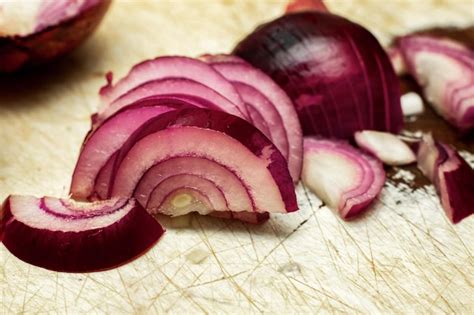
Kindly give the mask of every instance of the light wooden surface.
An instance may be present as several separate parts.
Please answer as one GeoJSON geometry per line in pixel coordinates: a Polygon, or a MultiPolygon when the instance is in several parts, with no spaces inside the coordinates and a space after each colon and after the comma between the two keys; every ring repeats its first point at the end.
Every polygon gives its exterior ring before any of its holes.
{"type": "MultiPolygon", "coordinates": [[[[255,227],[233,222],[195,216],[177,220],[161,219],[168,229],[163,239],[148,253],[132,263],[111,271],[89,274],[68,274],[51,272],[22,263],[0,245],[0,311],[8,313],[162,313],[166,311],[179,314],[214,313],[307,313],[321,311],[325,313],[472,313],[474,309],[474,217],[454,226],[447,221],[431,186],[411,191],[410,174],[399,170],[395,175],[406,180],[389,181],[374,208],[359,220],[349,223],[341,221],[314,196],[299,186],[298,195],[301,210],[295,214],[275,216],[266,225],[255,227]]],[[[94,37],[73,54],[50,69],[20,76],[0,78],[0,200],[11,193],[66,196],[71,175],[81,142],[89,126],[89,115],[96,109],[98,88],[103,84],[103,73],[112,69],[119,78],[136,62],[159,55],[172,54],[195,56],[202,53],[227,52],[242,37],[260,23],[282,14],[284,1],[249,0],[123,1],[117,0],[94,37]]],[[[436,25],[474,25],[474,1],[402,1],[363,0],[328,1],[330,9],[365,24],[386,44],[392,36],[414,29],[436,25]]],[[[463,154],[472,160],[473,150],[466,150],[463,154]]]]}

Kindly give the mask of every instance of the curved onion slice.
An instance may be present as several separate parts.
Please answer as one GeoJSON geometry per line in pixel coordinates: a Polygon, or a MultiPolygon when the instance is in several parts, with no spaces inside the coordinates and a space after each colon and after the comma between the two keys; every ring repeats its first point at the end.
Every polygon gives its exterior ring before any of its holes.
{"type": "Polygon", "coordinates": [[[145,61],[134,66],[126,76],[120,80],[114,85],[112,83],[112,73],[107,74],[108,84],[101,88],[100,94],[103,104],[101,111],[110,103],[129,91],[146,82],[156,80],[167,78],[180,78],[192,80],[200,83],[213,89],[233,103],[241,109],[245,110],[245,106],[242,101],[238,93],[232,85],[216,71],[203,61],[186,57],[172,56],[167,56],[145,61]]]}
{"type": "MultiPolygon", "coordinates": [[[[302,136],[301,127],[295,110],[291,101],[283,90],[269,77],[264,73],[245,62],[225,62],[223,55],[217,55],[215,64],[208,56],[208,62],[227,79],[232,82],[246,103],[258,110],[266,120],[268,126],[272,133],[271,138],[277,147],[287,159],[291,175],[296,183],[299,179],[302,162],[302,136]]],[[[237,57],[229,57],[228,60],[233,60],[237,57]]]]}
{"type": "Polygon", "coordinates": [[[115,267],[130,261],[145,252],[157,242],[164,232],[160,224],[132,199],[123,199],[117,198],[88,204],[78,203],[68,200],[48,197],[38,198],[27,196],[9,196],[2,207],[0,226],[0,239],[9,251],[18,258],[28,263],[44,268],[57,271],[76,272],[86,272],[97,271],[115,267]]]}
{"type": "MultiPolygon", "coordinates": [[[[163,99],[156,99],[144,100],[124,109],[112,116],[90,132],[85,141],[82,148],[73,174],[70,192],[73,198],[79,200],[89,200],[95,198],[97,191],[96,184],[101,169],[107,169],[98,183],[108,186],[108,179],[112,171],[116,156],[114,155],[123,145],[134,131],[151,118],[181,106],[185,106],[190,104],[182,101],[165,98],[163,99]]],[[[103,193],[98,195],[103,199],[107,197],[103,193]]]]}
{"type": "Polygon", "coordinates": [[[287,15],[260,26],[251,34],[239,43],[233,52],[272,77],[286,92],[294,102],[305,134],[315,134],[327,137],[351,138],[356,130],[377,130],[397,133],[402,127],[403,119],[400,103],[399,83],[387,55],[373,35],[362,27],[341,17],[327,13],[315,12],[303,12],[287,15]]]}
{"type": "Polygon", "coordinates": [[[98,117],[99,121],[105,119],[124,107],[137,101],[153,96],[174,96],[193,97],[198,98],[212,102],[217,107],[224,111],[237,116],[245,118],[244,113],[233,103],[212,89],[202,84],[195,81],[181,78],[164,78],[166,79],[155,80],[146,82],[132,89],[112,102],[98,113],[98,117]]]}
{"type": "Polygon", "coordinates": [[[356,132],[355,137],[355,141],[359,147],[372,154],[384,163],[388,165],[404,165],[412,163],[416,161],[416,157],[410,147],[395,135],[384,132],[365,130],[367,131],[356,132]]]}
{"type": "MultiPolygon", "coordinates": [[[[245,189],[252,203],[252,208],[239,209],[240,211],[257,212],[290,212],[298,209],[292,181],[287,168],[286,162],[281,154],[267,138],[253,126],[238,117],[221,112],[202,109],[193,109],[189,108],[169,112],[152,119],[134,133],[121,148],[117,162],[118,166],[111,181],[110,196],[132,196],[139,187],[156,187],[161,181],[159,177],[145,176],[149,170],[166,162],[170,168],[178,169],[179,164],[168,161],[172,158],[199,158],[224,168],[233,173],[238,179],[237,183],[245,189]]],[[[183,193],[183,198],[192,199],[190,206],[180,210],[179,214],[191,212],[195,196],[183,193]]],[[[222,186],[225,199],[237,198],[230,194],[236,187],[222,186]]],[[[200,176],[216,184],[212,177],[221,175],[208,172],[200,176]]],[[[204,191],[200,193],[209,199],[211,204],[215,204],[213,198],[204,191]]],[[[189,166],[185,166],[181,174],[186,174],[186,169],[195,167],[189,159],[189,166]]],[[[180,187],[187,189],[185,180],[180,187]]]]}
{"type": "Polygon", "coordinates": [[[304,158],[302,176],[302,182],[332,209],[339,211],[340,216],[344,219],[349,219],[360,213],[372,203],[382,189],[385,179],[385,174],[382,164],[374,158],[354,148],[344,141],[336,140],[329,140],[309,137],[304,139],[304,158]]]}
{"type": "Polygon", "coordinates": [[[420,35],[413,35],[399,38],[397,44],[403,56],[408,71],[423,89],[425,95],[438,113],[454,126],[463,131],[474,129],[474,52],[456,42],[449,40],[420,35]]]}
{"type": "Polygon", "coordinates": [[[111,2],[110,0],[89,0],[75,1],[59,0],[57,1],[0,1],[0,12],[2,12],[0,20],[0,72],[12,72],[28,66],[44,63],[68,53],[82,42],[96,29],[106,12],[111,2]]]}
{"type": "Polygon", "coordinates": [[[419,145],[417,153],[418,167],[422,172],[434,185],[440,197],[442,205],[448,218],[455,224],[474,213],[474,169],[470,167],[464,159],[451,147],[445,144],[434,141],[431,135],[425,135],[419,145]]]}

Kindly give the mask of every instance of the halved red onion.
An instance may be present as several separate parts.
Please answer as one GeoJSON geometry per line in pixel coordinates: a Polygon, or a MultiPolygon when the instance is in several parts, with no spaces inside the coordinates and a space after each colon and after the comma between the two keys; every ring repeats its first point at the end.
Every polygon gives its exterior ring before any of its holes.
{"type": "Polygon", "coordinates": [[[397,133],[403,125],[403,119],[400,103],[399,83],[389,59],[385,52],[373,35],[361,26],[341,17],[329,13],[313,12],[302,12],[284,16],[261,26],[239,43],[233,52],[262,70],[275,80],[286,92],[294,102],[305,134],[315,134],[327,137],[352,138],[355,131],[370,129],[397,133]]]}
{"type": "Polygon", "coordinates": [[[397,46],[401,52],[408,71],[423,89],[425,95],[438,113],[455,127],[462,131],[474,130],[474,51],[454,41],[422,35],[411,35],[397,39],[397,46]]]}
{"type": "Polygon", "coordinates": [[[235,62],[236,56],[226,57],[222,55],[217,55],[214,59],[208,56],[207,61],[219,72],[235,86],[245,103],[257,110],[265,119],[265,121],[271,132],[269,136],[288,161],[290,172],[295,182],[298,182],[301,171],[302,151],[302,138],[301,129],[297,114],[291,101],[283,90],[269,77],[264,73],[243,61],[239,62],[235,62]]]}
{"type": "Polygon", "coordinates": [[[357,144],[360,148],[370,153],[387,165],[403,165],[410,164],[416,161],[416,157],[415,155],[409,146],[395,135],[389,133],[369,130],[356,132],[354,137],[357,144]]]}
{"type": "Polygon", "coordinates": [[[290,0],[286,8],[286,13],[291,13],[303,11],[316,11],[327,12],[328,10],[326,6],[322,0],[290,0]]]}
{"type": "Polygon", "coordinates": [[[98,114],[98,121],[103,120],[110,116],[117,111],[128,105],[135,103],[137,101],[154,96],[165,96],[192,97],[197,98],[211,102],[218,108],[231,114],[241,117],[246,118],[245,113],[236,105],[211,88],[192,80],[181,78],[163,78],[165,79],[154,80],[146,82],[130,90],[113,101],[107,106],[103,108],[98,114]]]}
{"type": "Polygon", "coordinates": [[[0,10],[4,24],[0,23],[0,72],[13,72],[22,68],[47,62],[68,53],[86,39],[98,26],[110,4],[111,0],[93,0],[71,1],[66,0],[50,1],[33,1],[22,1],[0,2],[0,10]]]}
{"type": "Polygon", "coordinates": [[[123,199],[119,198],[87,204],[79,203],[69,200],[48,197],[38,198],[27,196],[18,196],[14,195],[7,198],[1,210],[0,223],[0,239],[8,250],[14,255],[25,262],[44,268],[56,271],[77,272],[92,272],[116,267],[132,260],[145,252],[157,242],[164,232],[160,224],[132,199],[123,199]]]}
{"type": "Polygon", "coordinates": [[[364,210],[373,202],[380,192],[383,186],[385,179],[385,173],[382,164],[376,159],[354,148],[344,141],[338,140],[331,140],[319,138],[308,137],[304,139],[304,156],[302,176],[303,183],[321,199],[330,208],[339,212],[340,216],[344,219],[349,219],[360,213],[364,210]]]}
{"type": "MultiPolygon", "coordinates": [[[[84,142],[73,174],[70,192],[73,198],[79,200],[89,200],[97,197],[97,191],[106,189],[110,183],[108,181],[112,172],[115,161],[116,155],[114,155],[134,132],[145,122],[156,116],[179,107],[188,105],[188,102],[180,101],[177,99],[159,98],[157,99],[143,100],[116,113],[90,132],[84,142]],[[102,177],[98,176],[102,169],[102,177]]],[[[107,197],[103,192],[98,194],[101,200],[107,197]]]]}
{"type": "Polygon", "coordinates": [[[246,108],[237,92],[230,82],[229,82],[220,74],[203,61],[186,57],[174,56],[166,56],[150,60],[145,61],[134,66],[126,76],[120,80],[114,85],[112,83],[112,73],[107,74],[108,84],[101,88],[100,93],[103,105],[100,112],[109,104],[121,96],[133,89],[147,82],[167,78],[181,78],[195,81],[213,89],[233,103],[241,109],[245,111],[246,108]]]}
{"type": "Polygon", "coordinates": [[[448,218],[455,224],[474,213],[474,170],[451,146],[441,143],[435,141],[431,135],[425,135],[419,145],[417,152],[418,167],[422,172],[434,185],[440,197],[442,205],[448,218]]]}
{"type": "MultiPolygon", "coordinates": [[[[228,203],[235,199],[235,204],[241,204],[240,195],[235,196],[230,193],[242,188],[248,193],[243,199],[250,198],[251,205],[235,211],[262,212],[291,212],[297,209],[296,197],[285,159],[274,145],[257,129],[242,119],[222,112],[192,108],[177,110],[162,114],[148,122],[133,134],[121,148],[114,177],[111,181],[110,196],[131,196],[141,187],[146,187],[146,194],[150,192],[150,187],[156,187],[163,180],[155,176],[147,176],[147,172],[163,163],[168,163],[170,169],[185,175],[189,167],[191,176],[197,167],[193,163],[196,158],[215,164],[213,168],[208,168],[205,173],[199,174],[199,177],[205,179],[218,189],[222,189],[223,194],[228,203]],[[228,174],[224,180],[213,170],[219,167],[224,168],[238,179],[231,184],[242,187],[228,186],[218,186],[218,181],[228,180],[228,174]],[[177,158],[189,159],[189,164],[182,166],[177,158]]],[[[194,211],[192,206],[194,202],[206,203],[196,194],[192,195],[184,192],[179,196],[179,186],[174,182],[166,189],[173,192],[173,198],[181,198],[191,200],[178,213],[183,214],[194,211]]],[[[209,200],[211,205],[217,203],[213,197],[204,190],[199,193],[209,200]]],[[[181,181],[181,188],[198,190],[197,185],[188,188],[185,181],[181,181]]],[[[232,210],[230,209],[206,209],[210,210],[232,210]]],[[[147,199],[138,193],[139,198],[147,199]]]]}

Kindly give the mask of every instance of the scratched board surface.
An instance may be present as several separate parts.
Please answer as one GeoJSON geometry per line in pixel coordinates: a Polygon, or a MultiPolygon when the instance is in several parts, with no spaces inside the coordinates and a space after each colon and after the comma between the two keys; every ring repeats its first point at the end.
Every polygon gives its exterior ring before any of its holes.
{"type": "MultiPolygon", "coordinates": [[[[52,272],[24,264],[0,245],[0,310],[7,313],[162,313],[166,311],[179,314],[212,313],[306,313],[320,311],[331,313],[408,313],[472,313],[474,309],[474,217],[469,218],[456,226],[451,225],[444,215],[432,186],[426,186],[414,167],[390,171],[390,179],[372,210],[352,223],[343,222],[302,186],[297,188],[300,210],[294,214],[274,216],[267,224],[256,226],[198,216],[189,216],[179,219],[159,218],[168,229],[165,236],[150,252],[133,262],[114,270],[88,274],[69,274],[52,272]]],[[[70,178],[80,145],[89,125],[89,115],[97,108],[97,89],[103,84],[105,72],[112,69],[119,78],[136,62],[159,55],[174,54],[196,56],[203,53],[228,52],[238,40],[260,23],[280,15],[286,1],[252,0],[125,1],[116,0],[97,33],[76,52],[47,70],[0,78],[0,200],[12,193],[42,195],[67,196],[70,178]]],[[[386,45],[393,36],[413,30],[442,26],[468,26],[474,24],[473,0],[441,1],[327,0],[330,9],[364,24],[386,45]]],[[[410,122],[407,128],[412,132],[434,128],[442,139],[452,139],[471,164],[474,151],[472,140],[457,140],[452,130],[429,111],[417,121],[410,122]]]]}

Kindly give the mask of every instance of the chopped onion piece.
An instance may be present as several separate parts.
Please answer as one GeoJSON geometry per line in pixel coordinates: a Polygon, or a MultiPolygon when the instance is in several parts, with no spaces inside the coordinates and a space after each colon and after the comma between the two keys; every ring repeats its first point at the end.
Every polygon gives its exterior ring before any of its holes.
{"type": "Polygon", "coordinates": [[[339,212],[340,216],[344,219],[349,219],[360,213],[368,207],[375,199],[382,189],[385,179],[385,173],[382,164],[374,158],[354,148],[344,141],[338,140],[330,140],[319,138],[308,137],[304,139],[304,156],[302,176],[303,183],[321,199],[330,208],[339,212]]]}
{"type": "Polygon", "coordinates": [[[419,145],[417,153],[418,167],[422,172],[434,185],[440,197],[442,205],[448,218],[455,224],[474,213],[474,170],[451,146],[441,143],[435,141],[431,135],[425,135],[419,145]]]}
{"type": "Polygon", "coordinates": [[[130,261],[145,252],[157,242],[164,232],[160,224],[132,199],[126,199],[116,198],[109,200],[92,203],[79,203],[69,200],[48,197],[38,198],[27,196],[9,196],[3,205],[0,218],[0,239],[9,251],[18,258],[28,263],[44,268],[56,271],[77,272],[89,272],[113,268],[130,261]]]}
{"type": "Polygon", "coordinates": [[[319,11],[324,12],[329,11],[322,0],[290,0],[286,8],[286,13],[290,13],[304,11],[319,11]]]}
{"type": "Polygon", "coordinates": [[[465,132],[474,128],[474,52],[458,43],[450,40],[421,35],[412,35],[399,38],[397,44],[403,56],[408,71],[422,88],[426,98],[433,106],[436,112],[461,131],[465,132]]]}
{"type": "Polygon", "coordinates": [[[402,76],[403,75],[407,72],[405,63],[403,59],[403,57],[400,51],[397,47],[393,46],[387,49],[387,52],[395,72],[398,76],[402,76]]]}
{"type": "Polygon", "coordinates": [[[402,109],[404,116],[408,116],[417,115],[423,113],[424,109],[423,105],[423,101],[422,99],[417,93],[413,92],[409,92],[407,93],[402,95],[401,98],[401,103],[402,109]]]}
{"type": "Polygon", "coordinates": [[[384,132],[365,130],[367,131],[356,132],[355,137],[355,141],[359,147],[372,154],[384,163],[388,165],[404,165],[412,163],[416,161],[416,157],[415,155],[408,145],[401,140],[395,135],[384,132]]]}

